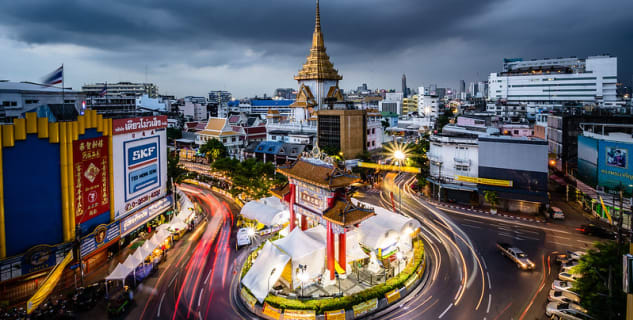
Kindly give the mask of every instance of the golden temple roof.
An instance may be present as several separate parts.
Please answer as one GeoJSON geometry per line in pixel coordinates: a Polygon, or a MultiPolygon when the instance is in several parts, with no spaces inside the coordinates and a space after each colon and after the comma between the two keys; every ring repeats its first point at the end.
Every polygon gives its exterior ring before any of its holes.
{"type": "Polygon", "coordinates": [[[353,205],[348,199],[343,200],[341,199],[336,199],[334,205],[323,213],[323,218],[328,221],[345,227],[357,224],[375,215],[374,209],[368,208],[364,208],[353,205]]]}
{"type": "Polygon", "coordinates": [[[303,66],[299,73],[295,76],[295,80],[341,80],[342,76],[338,74],[338,72],[330,61],[325,49],[323,35],[321,30],[320,19],[319,1],[317,0],[316,5],[316,15],[315,28],[313,34],[312,46],[306,62],[303,66]]]}
{"type": "Polygon", "coordinates": [[[315,164],[300,158],[293,163],[280,166],[275,170],[278,172],[290,178],[292,178],[327,189],[332,190],[349,186],[351,184],[360,181],[359,177],[333,166],[315,164]]]}

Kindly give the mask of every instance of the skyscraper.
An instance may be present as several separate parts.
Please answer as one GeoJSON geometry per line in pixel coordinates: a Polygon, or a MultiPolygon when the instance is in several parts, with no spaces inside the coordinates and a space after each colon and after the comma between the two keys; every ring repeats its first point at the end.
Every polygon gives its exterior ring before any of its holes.
{"type": "Polygon", "coordinates": [[[465,93],[466,91],[465,81],[464,80],[460,80],[459,85],[459,93],[465,93]]]}
{"type": "Polygon", "coordinates": [[[406,80],[406,76],[404,73],[402,76],[402,90],[403,96],[405,99],[408,95],[407,90],[406,80]]]}

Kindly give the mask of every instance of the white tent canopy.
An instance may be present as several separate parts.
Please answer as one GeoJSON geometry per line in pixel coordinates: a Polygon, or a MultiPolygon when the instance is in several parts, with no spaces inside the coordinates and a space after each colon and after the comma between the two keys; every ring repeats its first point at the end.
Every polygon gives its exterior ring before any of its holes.
{"type": "Polygon", "coordinates": [[[376,214],[361,223],[359,227],[360,233],[360,242],[366,247],[374,249],[384,249],[398,243],[411,247],[411,241],[410,236],[413,231],[421,227],[419,221],[399,214],[394,213],[384,208],[353,199],[355,204],[373,208],[376,214]]]}
{"type": "Polygon", "coordinates": [[[241,214],[245,217],[252,220],[256,220],[261,223],[265,225],[270,226],[282,224],[289,219],[289,212],[287,208],[283,209],[267,205],[262,201],[251,201],[246,203],[241,210],[241,214]]]}
{"type": "Polygon", "coordinates": [[[109,280],[125,280],[125,278],[134,270],[123,264],[119,263],[111,273],[104,279],[109,280]]]}
{"type": "Polygon", "coordinates": [[[296,272],[300,264],[307,266],[306,272],[308,273],[308,278],[314,278],[320,275],[323,271],[325,263],[325,251],[326,245],[322,242],[315,240],[302,231],[298,228],[296,228],[287,236],[274,242],[273,243],[290,256],[292,261],[292,267],[293,283],[297,277],[296,272]]]}
{"type": "Polygon", "coordinates": [[[263,198],[259,200],[259,201],[268,206],[279,209],[280,210],[287,210],[288,208],[279,198],[275,197],[266,197],[268,198],[263,198]]]}
{"type": "Polygon", "coordinates": [[[241,281],[244,286],[248,288],[257,300],[262,304],[269,290],[280,277],[285,267],[290,259],[290,257],[279,249],[268,240],[261,250],[257,258],[247,273],[241,281]]]}
{"type": "Polygon", "coordinates": [[[304,232],[307,235],[313,239],[321,243],[326,244],[327,244],[327,232],[326,228],[319,224],[315,227],[309,229],[304,232]]]}
{"type": "Polygon", "coordinates": [[[363,250],[360,246],[359,241],[360,236],[360,232],[356,229],[346,232],[346,260],[348,263],[354,261],[361,260],[369,257],[363,250]]]}

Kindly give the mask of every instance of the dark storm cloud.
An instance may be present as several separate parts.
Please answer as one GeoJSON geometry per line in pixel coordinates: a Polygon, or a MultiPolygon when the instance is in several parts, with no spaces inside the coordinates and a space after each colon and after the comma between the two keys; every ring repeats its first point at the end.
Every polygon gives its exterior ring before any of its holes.
{"type": "MultiPolygon", "coordinates": [[[[412,0],[323,0],[321,4],[321,18],[329,54],[348,79],[363,81],[354,77],[354,73],[390,71],[394,81],[406,70],[410,79],[453,85],[460,79],[486,78],[487,73],[498,71],[503,57],[519,56],[527,58],[538,58],[576,55],[580,57],[608,52],[619,57],[621,79],[630,80],[633,68],[633,26],[631,17],[633,2],[629,0],[584,1],[562,0],[554,1],[490,0],[476,1],[458,0],[436,1],[412,0]]],[[[292,69],[299,68],[307,53],[314,21],[314,1],[280,0],[263,1],[245,0],[219,1],[200,0],[178,1],[108,1],[80,0],[68,1],[34,0],[8,1],[0,1],[0,26],[5,28],[12,39],[30,44],[73,44],[100,49],[92,59],[118,67],[150,63],[163,66],[182,64],[194,67],[217,66],[239,67],[293,63],[292,69]]],[[[378,80],[376,86],[386,86],[378,80]]]]}

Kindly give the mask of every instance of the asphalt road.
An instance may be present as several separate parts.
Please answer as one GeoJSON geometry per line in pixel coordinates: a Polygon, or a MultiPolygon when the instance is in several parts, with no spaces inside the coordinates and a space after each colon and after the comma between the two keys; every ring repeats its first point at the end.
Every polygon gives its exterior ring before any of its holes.
{"type": "Polygon", "coordinates": [[[422,222],[426,253],[430,259],[429,270],[431,276],[420,292],[404,299],[398,306],[379,314],[383,318],[395,319],[546,319],[544,312],[548,292],[553,280],[557,279],[559,267],[555,262],[554,254],[568,250],[586,250],[596,239],[579,234],[569,227],[556,225],[522,222],[444,208],[440,209],[416,196],[407,186],[408,177],[402,176],[394,181],[386,179],[381,193],[361,193],[359,198],[388,208],[392,207],[390,192],[394,193],[395,207],[399,210],[399,194],[402,199],[402,213],[417,218],[422,222]],[[525,251],[537,267],[532,271],[519,271],[515,264],[501,254],[495,246],[495,242],[507,242],[525,251]]]}
{"type": "Polygon", "coordinates": [[[126,319],[232,319],[239,318],[230,301],[230,286],[238,268],[236,264],[235,236],[233,211],[235,210],[228,202],[206,190],[184,184],[182,188],[208,215],[208,222],[204,222],[193,233],[187,234],[178,247],[167,253],[176,257],[167,261],[168,265],[161,267],[158,278],[144,285],[150,293],[146,299],[142,300],[137,299],[137,307],[130,312],[126,319]]]}

